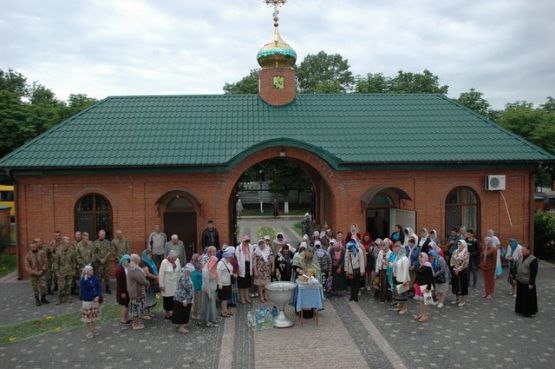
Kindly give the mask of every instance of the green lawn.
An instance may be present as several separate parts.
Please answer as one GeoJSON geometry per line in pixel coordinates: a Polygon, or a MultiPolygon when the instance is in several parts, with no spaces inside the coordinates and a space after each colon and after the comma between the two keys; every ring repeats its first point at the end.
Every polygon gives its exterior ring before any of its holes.
{"type": "MultiPolygon", "coordinates": [[[[84,329],[84,324],[80,319],[80,311],[77,310],[73,313],[62,314],[56,316],[46,315],[39,319],[31,320],[11,325],[6,325],[0,326],[0,346],[10,344],[28,339],[32,337],[49,333],[58,333],[78,328],[84,329]]],[[[105,304],[102,308],[102,314],[100,323],[113,320],[120,318],[121,306],[116,304],[105,304]]],[[[162,310],[162,302],[160,298],[155,308],[150,311],[158,315],[162,310]]]]}
{"type": "Polygon", "coordinates": [[[258,239],[263,239],[266,235],[270,236],[270,239],[273,240],[277,237],[276,236],[277,232],[275,228],[271,227],[267,227],[266,226],[262,227],[258,227],[257,231],[257,235],[258,239]]]}
{"type": "Polygon", "coordinates": [[[0,277],[1,277],[10,273],[16,270],[17,268],[16,260],[16,256],[14,255],[0,255],[0,277]]]}
{"type": "Polygon", "coordinates": [[[300,221],[299,223],[295,223],[293,227],[293,228],[299,236],[300,237],[302,238],[303,234],[302,233],[302,225],[300,221]]]}

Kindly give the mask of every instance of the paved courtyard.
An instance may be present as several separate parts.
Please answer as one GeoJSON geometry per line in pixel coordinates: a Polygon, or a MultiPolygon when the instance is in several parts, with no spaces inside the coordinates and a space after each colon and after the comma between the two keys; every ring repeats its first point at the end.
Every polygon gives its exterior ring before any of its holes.
{"type": "MultiPolygon", "coordinates": [[[[476,369],[511,368],[520,369],[553,368],[555,353],[555,266],[542,262],[538,279],[540,312],[535,318],[522,318],[513,312],[513,298],[508,295],[508,287],[504,275],[498,282],[497,292],[493,301],[482,300],[480,289],[471,290],[467,305],[461,308],[448,305],[442,310],[435,308],[431,309],[431,321],[424,325],[411,320],[412,314],[398,316],[387,304],[378,302],[364,293],[358,304],[349,302],[346,296],[326,299],[326,309],[320,313],[319,327],[311,320],[288,329],[253,332],[246,326],[246,315],[250,306],[240,306],[233,317],[222,322],[215,328],[205,328],[193,321],[190,333],[184,336],[175,333],[171,323],[159,317],[151,322],[147,322],[145,330],[137,332],[122,326],[116,320],[103,323],[100,328],[101,335],[91,340],[85,338],[82,327],[55,333],[49,333],[13,343],[0,342],[0,368],[235,368],[239,369],[258,368],[470,368],[476,369]]],[[[51,314],[78,313],[79,304],[34,307],[28,283],[12,279],[0,283],[3,298],[0,310],[0,327],[51,314]]],[[[411,314],[417,305],[410,303],[411,314]]],[[[109,297],[107,303],[113,303],[113,297],[109,297]]],[[[292,310],[287,313],[293,318],[292,310]]]]}

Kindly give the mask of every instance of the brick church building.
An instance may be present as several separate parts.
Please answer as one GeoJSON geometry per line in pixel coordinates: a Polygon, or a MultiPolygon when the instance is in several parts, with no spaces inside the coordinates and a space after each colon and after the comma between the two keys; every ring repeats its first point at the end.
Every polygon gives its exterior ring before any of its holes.
{"type": "Polygon", "coordinates": [[[298,94],[294,68],[296,52],[283,41],[276,26],[273,39],[259,51],[259,95],[110,96],[51,129],[0,160],[0,167],[16,184],[18,252],[21,273],[22,259],[32,238],[51,239],[55,230],[71,236],[76,229],[96,235],[98,229],[105,228],[109,236],[117,229],[122,229],[135,251],[142,250],[154,225],[159,223],[167,234],[178,233],[190,251],[199,248],[200,236],[209,219],[214,220],[222,241],[233,242],[236,219],[234,206],[237,183],[246,170],[265,159],[280,158],[298,163],[312,180],[315,196],[315,220],[321,224],[327,223],[335,230],[347,230],[352,222],[375,233],[388,234],[394,225],[436,228],[442,240],[451,227],[463,225],[483,236],[488,228],[494,228],[504,243],[510,235],[525,243],[533,241],[534,171],[540,163],[555,160],[552,155],[440,94],[298,94]]]}

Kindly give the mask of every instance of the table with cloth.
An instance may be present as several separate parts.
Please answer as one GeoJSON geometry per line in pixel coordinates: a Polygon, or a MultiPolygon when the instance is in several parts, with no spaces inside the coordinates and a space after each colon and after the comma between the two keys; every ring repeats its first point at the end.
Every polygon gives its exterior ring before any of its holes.
{"type": "Polygon", "coordinates": [[[324,299],[323,288],[321,284],[319,283],[310,284],[306,283],[298,283],[295,289],[294,298],[294,303],[295,311],[300,313],[300,320],[302,325],[303,319],[303,310],[310,310],[314,311],[316,323],[318,326],[318,311],[324,309],[324,299]]]}

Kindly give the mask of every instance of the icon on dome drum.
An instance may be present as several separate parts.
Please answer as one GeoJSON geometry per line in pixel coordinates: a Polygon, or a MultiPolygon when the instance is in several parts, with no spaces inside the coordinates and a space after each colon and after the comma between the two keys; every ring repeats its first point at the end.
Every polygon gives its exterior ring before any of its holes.
{"type": "Polygon", "coordinates": [[[276,89],[284,89],[285,79],[283,76],[277,75],[273,77],[273,87],[276,89]]]}

